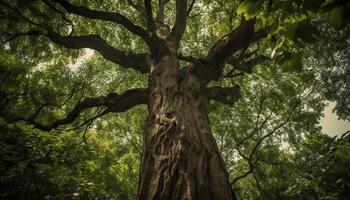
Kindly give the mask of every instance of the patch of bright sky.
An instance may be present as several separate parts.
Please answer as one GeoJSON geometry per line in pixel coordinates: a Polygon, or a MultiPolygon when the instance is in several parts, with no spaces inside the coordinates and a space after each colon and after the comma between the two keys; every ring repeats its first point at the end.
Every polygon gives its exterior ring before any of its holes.
{"type": "MultiPolygon", "coordinates": [[[[78,57],[76,61],[75,62],[68,65],[69,68],[74,71],[78,69],[80,66],[82,64],[88,60],[94,55],[94,51],[91,49],[84,49],[84,54],[82,56],[78,57]]],[[[51,62],[46,62],[40,63],[36,66],[35,70],[42,71],[46,69],[47,65],[52,64],[52,60],[51,62]]]]}
{"type": "Polygon", "coordinates": [[[73,70],[77,70],[82,63],[87,61],[89,59],[94,55],[94,51],[91,49],[84,49],[84,55],[78,58],[77,58],[76,62],[69,65],[69,67],[73,70]]]}
{"type": "Polygon", "coordinates": [[[348,121],[343,120],[339,120],[337,115],[332,111],[335,106],[335,102],[329,102],[329,104],[325,107],[324,116],[320,121],[320,124],[322,128],[322,132],[326,134],[331,136],[340,135],[344,133],[349,130],[350,130],[350,122],[348,121]]]}

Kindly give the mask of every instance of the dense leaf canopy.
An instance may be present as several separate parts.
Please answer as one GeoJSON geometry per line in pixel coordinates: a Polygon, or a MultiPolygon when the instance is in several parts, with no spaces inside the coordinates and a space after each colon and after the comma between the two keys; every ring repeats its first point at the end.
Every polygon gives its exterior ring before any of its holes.
{"type": "Polygon", "coordinates": [[[336,101],[335,111],[340,118],[350,121],[350,41],[349,37],[350,5],[346,0],[256,0],[231,1],[219,0],[188,0],[185,13],[177,13],[177,1],[122,0],[118,1],[62,0],[35,0],[21,1],[0,0],[0,43],[0,177],[0,199],[24,199],[29,196],[33,199],[136,199],[140,166],[144,148],[144,122],[147,116],[147,93],[149,69],[147,65],[152,53],[150,46],[153,34],[161,37],[182,24],[175,21],[187,15],[183,36],[178,38],[179,48],[177,55],[181,69],[192,70],[201,77],[207,88],[233,88],[233,99],[222,98],[213,90],[208,89],[206,105],[209,114],[212,130],[230,175],[230,180],[239,199],[346,199],[350,188],[350,132],[332,138],[323,134],[319,122],[327,101],[336,101]],[[232,35],[244,36],[241,26],[250,28],[251,35],[246,42],[235,39],[232,35]],[[219,63],[214,68],[196,69],[196,63],[219,63]],[[150,12],[156,21],[150,24],[150,12]],[[151,34],[152,26],[158,27],[156,32],[151,34]],[[234,45],[221,45],[232,40],[234,45]],[[225,55],[226,50],[238,49],[225,55]],[[162,6],[163,12],[156,12],[162,6]]]}

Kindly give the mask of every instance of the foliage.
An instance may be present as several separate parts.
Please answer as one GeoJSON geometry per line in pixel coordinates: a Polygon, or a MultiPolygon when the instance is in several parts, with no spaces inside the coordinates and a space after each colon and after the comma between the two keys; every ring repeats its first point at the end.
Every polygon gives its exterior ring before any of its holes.
{"type": "Polygon", "coordinates": [[[332,138],[326,135],[317,133],[307,135],[295,152],[281,151],[276,145],[268,145],[260,152],[259,156],[262,160],[257,165],[253,174],[247,178],[242,180],[238,185],[240,190],[238,191],[242,199],[343,199],[347,199],[350,185],[349,175],[347,169],[350,165],[347,153],[350,147],[349,138],[349,132],[338,138],[332,138]],[[257,189],[246,190],[242,188],[255,188],[257,189]]]}
{"type": "Polygon", "coordinates": [[[317,44],[313,45],[312,52],[310,48],[310,56],[307,61],[308,65],[325,66],[323,67],[319,67],[314,70],[321,88],[320,89],[328,100],[336,102],[336,107],[333,109],[340,118],[346,120],[350,120],[350,84],[349,86],[350,78],[350,65],[349,67],[350,56],[349,48],[350,41],[347,35],[348,33],[348,29],[338,32],[328,26],[323,22],[319,22],[324,30],[324,35],[325,39],[320,40],[317,44]]]}
{"type": "Polygon", "coordinates": [[[1,174],[0,183],[2,190],[0,195],[2,199],[24,199],[28,197],[35,199],[112,199],[134,199],[137,186],[138,171],[140,158],[138,153],[130,147],[129,143],[120,141],[115,134],[106,132],[105,133],[92,131],[88,132],[83,138],[79,133],[72,131],[61,134],[53,132],[49,135],[30,126],[21,123],[15,124],[7,124],[2,118],[0,143],[1,149],[1,174]]]}
{"type": "MultiPolygon", "coordinates": [[[[234,190],[241,199],[346,199],[350,189],[349,133],[335,139],[322,134],[319,123],[326,100],[338,102],[335,110],[340,118],[350,120],[350,68],[349,37],[350,3],[343,0],[292,0],[288,1],[264,0],[225,1],[221,0],[197,0],[187,20],[187,26],[181,42],[179,52],[202,59],[217,41],[241,23],[241,15],[245,19],[255,19],[254,32],[269,30],[268,35],[237,54],[251,53],[254,58],[262,58],[250,72],[241,72],[229,64],[225,65],[222,79],[209,82],[209,86],[233,87],[239,84],[242,98],[233,105],[225,105],[209,100],[206,104],[213,132],[227,167],[234,190]],[[231,72],[238,72],[226,77],[231,72]]],[[[93,20],[67,13],[58,5],[44,3],[52,1],[2,1],[1,10],[0,89],[0,175],[1,199],[24,199],[28,197],[35,199],[132,199],[136,196],[141,158],[144,150],[143,142],[143,125],[147,114],[146,107],[136,107],[124,113],[112,113],[96,119],[105,108],[90,108],[81,113],[73,123],[66,124],[50,132],[41,131],[30,124],[35,121],[46,125],[56,120],[64,118],[77,104],[88,98],[107,96],[112,93],[121,94],[131,88],[147,87],[147,76],[115,64],[96,51],[92,53],[86,50],[65,48],[52,42],[44,35],[39,36],[29,35],[11,38],[17,33],[46,28],[38,27],[34,23],[44,24],[63,36],[98,35],[111,46],[126,52],[147,53],[147,46],[142,39],[125,30],[122,26],[100,20],[93,20]],[[22,17],[4,5],[13,6],[23,13],[22,17]]],[[[143,1],[131,1],[137,3],[132,6],[129,0],[119,1],[94,1],[71,0],[74,4],[100,10],[119,11],[136,24],[147,28],[147,20],[137,9],[137,5],[143,5],[143,1]]],[[[170,1],[165,8],[166,13],[165,22],[172,25],[175,20],[175,2],[170,1]]],[[[188,63],[180,60],[181,69],[188,67],[188,63]]]]}

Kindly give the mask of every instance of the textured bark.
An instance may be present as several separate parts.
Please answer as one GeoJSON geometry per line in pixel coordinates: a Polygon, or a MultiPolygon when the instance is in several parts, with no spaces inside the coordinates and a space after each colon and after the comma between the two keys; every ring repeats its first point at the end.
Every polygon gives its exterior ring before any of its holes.
{"type": "Polygon", "coordinates": [[[229,182],[226,170],[215,141],[210,130],[207,114],[203,106],[204,94],[201,94],[201,87],[199,79],[189,72],[183,72],[178,69],[176,53],[172,51],[171,44],[166,44],[165,50],[161,52],[158,60],[154,60],[151,69],[149,84],[150,93],[149,96],[149,115],[146,126],[145,149],[139,186],[138,199],[142,200],[147,199],[164,199],[168,200],[187,199],[194,199],[203,200],[207,199],[224,200],[236,199],[229,182]]]}

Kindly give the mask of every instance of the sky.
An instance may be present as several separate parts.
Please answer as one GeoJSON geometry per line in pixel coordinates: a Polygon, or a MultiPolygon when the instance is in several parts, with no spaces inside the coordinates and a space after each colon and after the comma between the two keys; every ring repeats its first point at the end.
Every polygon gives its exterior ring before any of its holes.
{"type": "Polygon", "coordinates": [[[340,135],[349,130],[350,130],[350,122],[343,120],[339,120],[337,115],[332,111],[335,106],[335,102],[329,102],[328,106],[325,107],[324,116],[321,120],[320,123],[322,127],[322,131],[327,134],[331,136],[340,135]]]}

